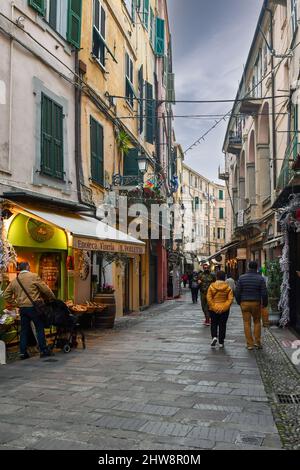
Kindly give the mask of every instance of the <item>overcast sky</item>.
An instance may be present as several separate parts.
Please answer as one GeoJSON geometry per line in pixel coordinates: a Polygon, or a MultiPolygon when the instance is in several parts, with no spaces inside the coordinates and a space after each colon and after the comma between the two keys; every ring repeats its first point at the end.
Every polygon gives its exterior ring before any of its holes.
{"type": "MultiPolygon", "coordinates": [[[[235,98],[239,82],[243,72],[243,65],[246,61],[255,30],[263,0],[168,0],[168,4],[173,45],[173,58],[176,81],[176,100],[231,99],[235,98]]],[[[227,123],[223,122],[217,128],[206,137],[204,142],[186,154],[185,160],[187,164],[208,178],[217,181],[218,166],[223,164],[224,160],[222,149],[227,123]]],[[[214,120],[200,119],[185,119],[177,117],[175,121],[176,138],[185,150],[207,130],[214,124],[214,120]]],[[[201,114],[225,114],[232,106],[228,104],[177,104],[174,108],[174,115],[201,114]]]]}

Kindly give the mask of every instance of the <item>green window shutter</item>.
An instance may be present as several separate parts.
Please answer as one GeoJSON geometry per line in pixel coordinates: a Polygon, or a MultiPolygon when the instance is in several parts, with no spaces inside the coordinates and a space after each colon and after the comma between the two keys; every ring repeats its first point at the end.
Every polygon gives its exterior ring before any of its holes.
{"type": "Polygon", "coordinates": [[[91,174],[92,180],[101,185],[105,184],[104,183],[104,150],[103,152],[104,142],[103,127],[94,119],[90,116],[90,128],[91,150],[91,174]]]}
{"type": "Polygon", "coordinates": [[[164,20],[160,18],[156,18],[156,31],[155,48],[155,52],[157,56],[162,57],[164,56],[165,50],[165,22],[164,20]]]}
{"type": "Polygon", "coordinates": [[[219,200],[223,200],[224,199],[224,195],[223,190],[219,190],[219,200]]]}
{"type": "Polygon", "coordinates": [[[219,208],[219,217],[220,219],[224,219],[224,208],[219,208]]]}
{"type": "Polygon", "coordinates": [[[138,157],[139,155],[138,148],[131,148],[124,157],[123,174],[125,176],[137,176],[136,180],[130,181],[131,182],[127,185],[133,186],[138,184],[139,182],[139,174],[138,157]]]}
{"type": "Polygon", "coordinates": [[[155,19],[153,10],[150,6],[150,43],[152,47],[154,44],[154,19],[155,19]]]}
{"type": "Polygon", "coordinates": [[[151,144],[153,144],[154,140],[154,118],[155,114],[154,110],[153,91],[153,87],[150,83],[146,82],[146,141],[151,144]]]}
{"type": "Polygon", "coordinates": [[[68,25],[67,38],[70,43],[79,49],[80,48],[81,34],[81,28],[82,6],[82,0],[69,0],[68,7],[68,25]]]}
{"type": "Polygon", "coordinates": [[[143,18],[143,22],[146,29],[148,30],[149,26],[149,11],[150,7],[149,0],[144,0],[143,18]]]}
{"type": "Polygon", "coordinates": [[[28,2],[29,6],[30,6],[42,15],[46,14],[45,13],[45,0],[28,0],[28,2]]]}
{"type": "Polygon", "coordinates": [[[143,117],[144,111],[144,86],[143,69],[143,65],[142,65],[138,73],[139,91],[139,95],[140,99],[139,104],[139,133],[141,134],[143,133],[144,125],[144,115],[143,117]]]}
{"type": "Polygon", "coordinates": [[[41,128],[41,170],[43,174],[60,179],[63,179],[64,172],[63,163],[63,108],[42,93],[41,128]]]}

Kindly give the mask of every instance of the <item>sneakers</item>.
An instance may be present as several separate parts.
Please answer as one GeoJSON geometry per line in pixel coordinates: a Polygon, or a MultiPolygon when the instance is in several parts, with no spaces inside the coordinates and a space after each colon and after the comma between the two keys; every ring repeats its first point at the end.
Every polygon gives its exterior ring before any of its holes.
{"type": "Polygon", "coordinates": [[[211,347],[214,348],[216,347],[218,340],[216,337],[214,338],[213,339],[211,343],[211,347]]]}
{"type": "Polygon", "coordinates": [[[263,348],[263,347],[260,343],[259,345],[255,344],[254,347],[259,350],[262,350],[263,348]]]}
{"type": "Polygon", "coordinates": [[[29,354],[27,353],[23,354],[20,354],[20,360],[25,360],[30,358],[29,354]]]}
{"type": "Polygon", "coordinates": [[[252,346],[247,346],[246,348],[249,350],[253,350],[255,348],[252,346]]]}
{"type": "Polygon", "coordinates": [[[45,351],[41,353],[40,354],[40,358],[44,358],[54,356],[54,353],[52,351],[48,350],[45,351]]]}
{"type": "Polygon", "coordinates": [[[210,326],[211,325],[210,320],[205,320],[204,323],[205,326],[210,326]]]}
{"type": "Polygon", "coordinates": [[[219,343],[219,348],[222,349],[224,348],[224,343],[220,344],[219,343]]]}

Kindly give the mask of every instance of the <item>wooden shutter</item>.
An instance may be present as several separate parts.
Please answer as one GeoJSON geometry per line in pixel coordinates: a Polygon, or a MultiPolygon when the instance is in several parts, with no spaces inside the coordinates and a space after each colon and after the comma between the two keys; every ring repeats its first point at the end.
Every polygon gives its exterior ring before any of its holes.
{"type": "Polygon", "coordinates": [[[104,141],[103,128],[96,120],[91,117],[90,120],[90,128],[91,150],[91,172],[92,180],[102,185],[104,184],[104,158],[103,145],[104,141]]]}
{"type": "Polygon", "coordinates": [[[45,0],[28,0],[28,4],[38,12],[42,15],[46,14],[45,13],[45,0]]]}
{"type": "Polygon", "coordinates": [[[165,50],[165,22],[164,20],[160,18],[156,18],[156,31],[155,48],[155,52],[157,56],[162,57],[164,56],[165,50]]]}
{"type": "Polygon", "coordinates": [[[60,179],[63,179],[64,172],[63,163],[63,108],[42,93],[42,105],[41,116],[42,120],[41,125],[41,170],[43,174],[60,179]]]}
{"type": "Polygon", "coordinates": [[[143,117],[144,111],[144,88],[143,69],[143,65],[142,65],[138,72],[139,92],[140,101],[139,102],[139,133],[141,134],[143,133],[144,123],[144,115],[143,117]]]}
{"type": "Polygon", "coordinates": [[[123,175],[126,176],[136,176],[136,180],[133,178],[134,179],[127,184],[131,186],[136,185],[139,183],[139,176],[138,155],[138,148],[131,148],[125,156],[124,154],[124,160],[123,175]]]}
{"type": "Polygon", "coordinates": [[[80,48],[81,32],[81,28],[82,6],[82,0],[69,0],[68,7],[68,25],[67,38],[69,42],[79,49],[80,48]]]}
{"type": "Polygon", "coordinates": [[[143,18],[143,22],[146,29],[148,30],[149,26],[149,9],[150,7],[149,0],[144,0],[143,18]]]}
{"type": "Polygon", "coordinates": [[[150,83],[146,82],[146,141],[149,143],[153,144],[154,140],[154,117],[153,96],[153,87],[150,83]]]}

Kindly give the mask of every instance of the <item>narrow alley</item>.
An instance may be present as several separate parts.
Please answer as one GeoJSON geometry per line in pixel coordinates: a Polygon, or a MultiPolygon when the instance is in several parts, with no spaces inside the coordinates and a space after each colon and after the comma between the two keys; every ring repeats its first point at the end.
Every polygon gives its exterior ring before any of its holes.
{"type": "Polygon", "coordinates": [[[36,357],[26,361],[17,361],[0,368],[0,449],[95,449],[99,450],[154,449],[280,449],[282,446],[257,364],[256,356],[261,356],[260,360],[267,360],[267,351],[249,351],[245,349],[241,315],[238,307],[234,305],[229,322],[225,350],[211,349],[209,328],[203,326],[202,312],[199,305],[192,305],[188,293],[180,300],[168,302],[161,306],[156,306],[136,317],[121,319],[115,330],[105,331],[93,330],[88,335],[86,351],[79,348],[68,355],[58,351],[54,357],[43,360],[36,357]]]}

